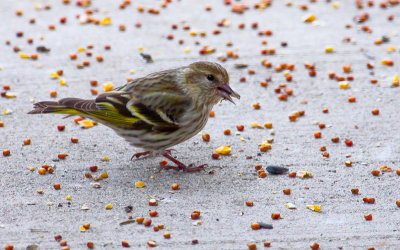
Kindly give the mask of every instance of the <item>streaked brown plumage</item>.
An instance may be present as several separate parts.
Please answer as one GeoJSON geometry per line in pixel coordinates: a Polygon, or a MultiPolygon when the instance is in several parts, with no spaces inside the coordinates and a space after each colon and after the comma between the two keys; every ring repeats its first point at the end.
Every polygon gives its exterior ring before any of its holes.
{"type": "Polygon", "coordinates": [[[229,87],[229,77],[227,71],[219,64],[205,61],[193,63],[185,67],[157,72],[135,80],[112,91],[101,94],[94,100],[86,100],[75,98],[65,98],[55,102],[47,101],[34,104],[34,109],[29,114],[48,113],[60,113],[74,115],[81,115],[93,119],[110,127],[134,146],[145,149],[146,152],[136,154],[132,157],[139,157],[153,152],[161,154],[177,164],[177,166],[167,166],[166,169],[182,169],[187,171],[198,170],[203,167],[188,168],[170,155],[168,148],[180,143],[196,135],[206,124],[209,113],[214,105],[223,99],[233,102],[232,97],[239,98],[241,97],[229,87]]]}

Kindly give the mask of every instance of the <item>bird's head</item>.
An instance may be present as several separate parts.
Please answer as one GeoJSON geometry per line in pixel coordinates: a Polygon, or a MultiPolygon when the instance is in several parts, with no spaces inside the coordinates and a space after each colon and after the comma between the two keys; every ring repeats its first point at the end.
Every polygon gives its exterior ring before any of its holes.
{"type": "Polygon", "coordinates": [[[208,106],[210,105],[214,105],[221,100],[227,100],[233,103],[232,97],[240,99],[240,95],[233,91],[229,85],[229,76],[226,70],[220,65],[216,63],[209,62],[203,61],[199,61],[191,64],[185,68],[184,72],[184,76],[188,93],[198,104],[202,102],[208,106]]]}

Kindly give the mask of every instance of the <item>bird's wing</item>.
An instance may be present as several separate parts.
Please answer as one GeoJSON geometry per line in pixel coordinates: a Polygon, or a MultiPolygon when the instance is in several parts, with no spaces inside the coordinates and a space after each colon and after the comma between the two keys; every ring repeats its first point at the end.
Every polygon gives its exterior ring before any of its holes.
{"type": "Polygon", "coordinates": [[[167,81],[162,83],[156,82],[151,82],[151,84],[147,84],[148,80],[142,78],[118,88],[113,91],[102,94],[96,98],[96,104],[105,109],[115,108],[122,115],[128,117],[132,117],[140,119],[140,126],[148,125],[152,126],[153,130],[157,130],[161,131],[179,128],[179,121],[187,109],[192,103],[191,99],[185,95],[185,93],[173,83],[172,79],[164,77],[162,78],[167,81]]]}
{"type": "Polygon", "coordinates": [[[168,127],[179,127],[179,121],[182,116],[187,109],[191,105],[191,101],[185,96],[179,93],[165,92],[152,92],[136,96],[129,101],[127,105],[128,110],[135,116],[150,124],[155,126],[168,127]]]}

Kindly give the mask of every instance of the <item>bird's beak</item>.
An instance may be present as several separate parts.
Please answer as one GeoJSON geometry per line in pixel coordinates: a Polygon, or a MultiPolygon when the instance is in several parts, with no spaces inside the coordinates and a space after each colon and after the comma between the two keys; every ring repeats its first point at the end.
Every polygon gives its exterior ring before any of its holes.
{"type": "Polygon", "coordinates": [[[232,100],[232,97],[234,97],[238,99],[240,99],[240,95],[231,89],[231,88],[228,84],[224,83],[225,84],[220,84],[220,85],[216,87],[216,91],[219,96],[221,96],[224,100],[228,100],[234,104],[236,103],[232,100]]]}

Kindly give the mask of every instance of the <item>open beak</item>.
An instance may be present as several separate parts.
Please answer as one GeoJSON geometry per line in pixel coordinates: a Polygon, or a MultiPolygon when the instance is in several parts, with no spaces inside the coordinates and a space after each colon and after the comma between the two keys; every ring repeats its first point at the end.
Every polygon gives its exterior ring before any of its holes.
{"type": "Polygon", "coordinates": [[[232,100],[232,97],[234,97],[238,99],[240,99],[240,95],[231,89],[231,87],[227,84],[222,84],[218,86],[217,85],[216,90],[217,94],[223,98],[224,100],[228,100],[234,104],[236,103],[232,100]]]}

